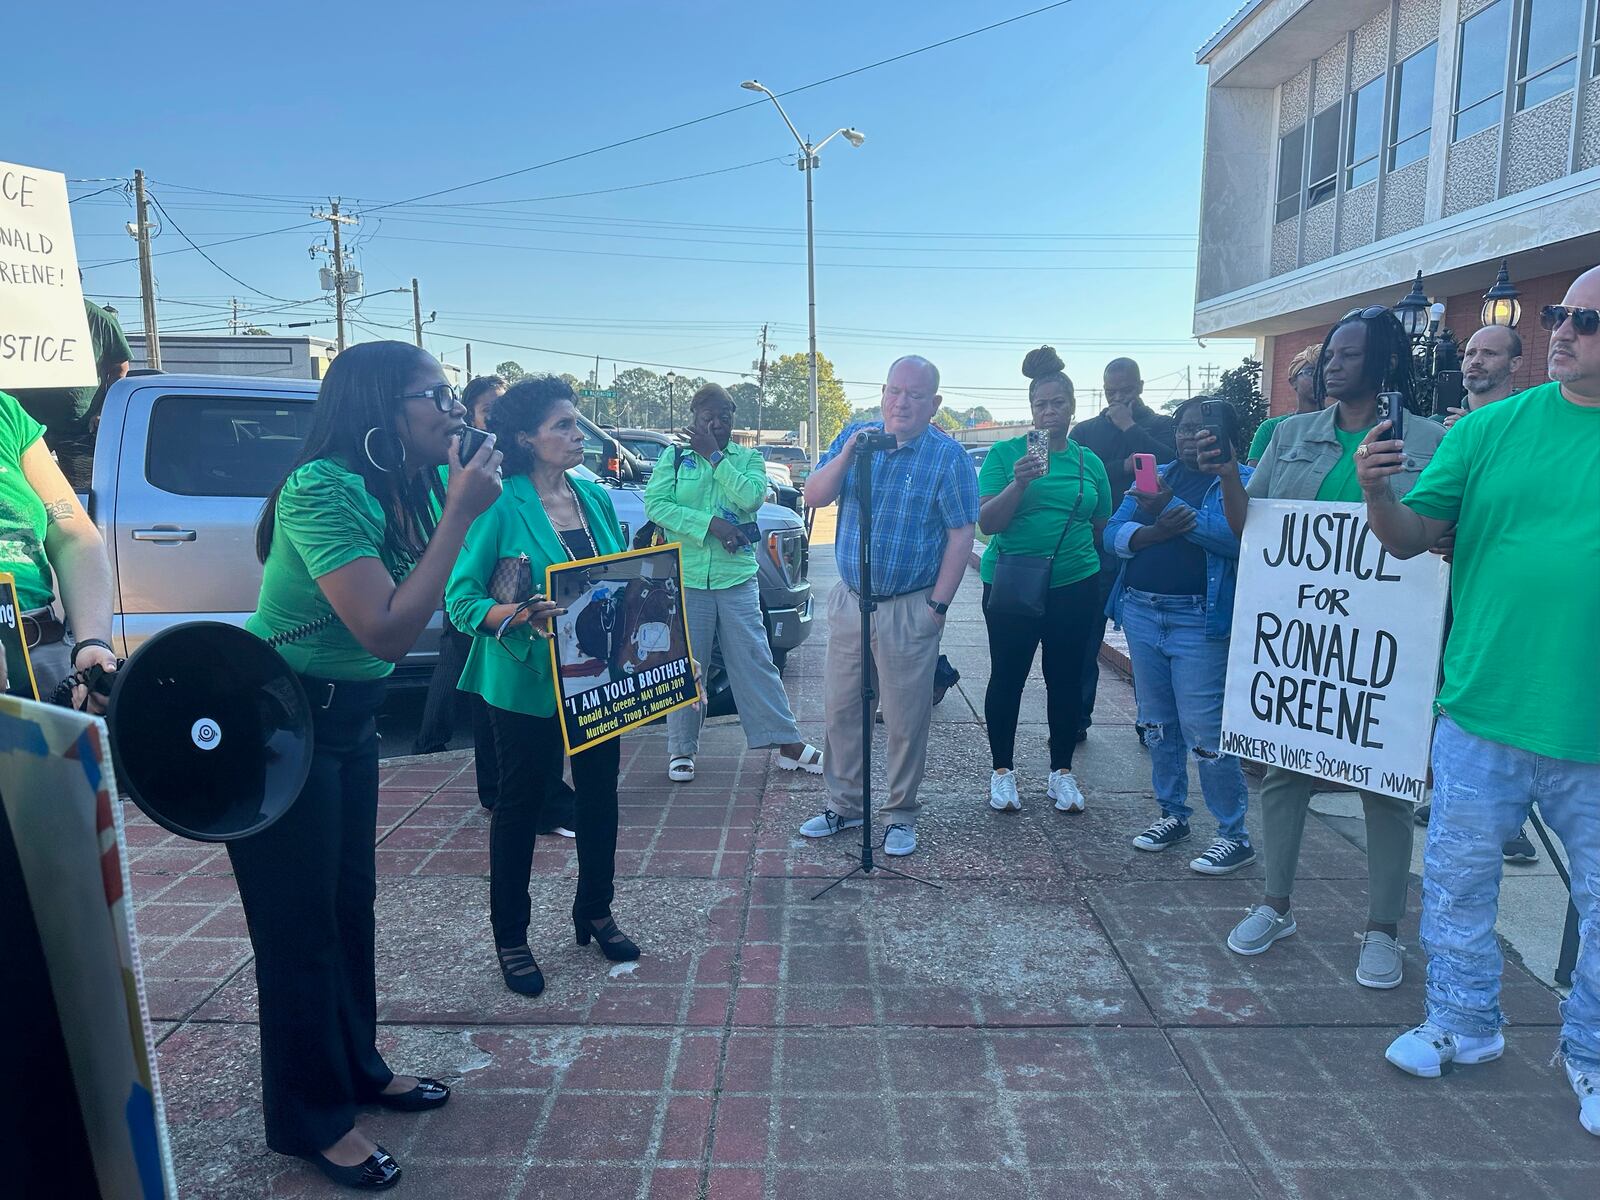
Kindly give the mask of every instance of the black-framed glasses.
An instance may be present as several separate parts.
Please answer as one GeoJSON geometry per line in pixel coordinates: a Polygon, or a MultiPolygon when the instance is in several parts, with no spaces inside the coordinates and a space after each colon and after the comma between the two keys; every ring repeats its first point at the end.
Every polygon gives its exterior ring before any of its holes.
{"type": "Polygon", "coordinates": [[[1574,332],[1583,336],[1594,335],[1600,328],[1600,311],[1592,308],[1572,308],[1562,305],[1547,305],[1540,309],[1540,325],[1545,331],[1554,332],[1570,319],[1574,332]]]}
{"type": "Polygon", "coordinates": [[[431,399],[440,413],[448,414],[452,412],[459,400],[458,391],[450,384],[441,384],[422,391],[402,394],[399,398],[403,400],[418,399],[431,399]]]}
{"type": "Polygon", "coordinates": [[[1374,305],[1363,308],[1350,310],[1340,320],[1345,321],[1355,318],[1369,320],[1377,318],[1391,312],[1389,307],[1381,305],[1374,305]]]}

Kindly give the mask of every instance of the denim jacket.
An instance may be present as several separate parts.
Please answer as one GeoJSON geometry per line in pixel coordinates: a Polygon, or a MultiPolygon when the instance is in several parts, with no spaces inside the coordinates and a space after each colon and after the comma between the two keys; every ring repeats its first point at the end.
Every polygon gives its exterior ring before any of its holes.
{"type": "MultiPolygon", "coordinates": [[[[1337,403],[1318,412],[1291,415],[1275,426],[1271,442],[1258,463],[1248,491],[1253,498],[1314,500],[1322,482],[1344,454],[1336,433],[1337,403]]],[[[1403,428],[1405,447],[1404,469],[1389,478],[1396,499],[1411,491],[1446,433],[1441,426],[1413,413],[1407,413],[1403,428]]]]}
{"type": "MultiPolygon", "coordinates": [[[[1184,537],[1205,550],[1207,587],[1205,632],[1207,639],[1224,640],[1230,638],[1240,541],[1228,523],[1223,504],[1221,479],[1213,479],[1196,514],[1196,525],[1184,537]]],[[[1106,612],[1121,629],[1126,563],[1138,553],[1130,548],[1131,538],[1139,529],[1154,524],[1156,518],[1146,516],[1132,496],[1126,496],[1105,527],[1103,541],[1121,561],[1106,612]]],[[[1239,465],[1241,482],[1248,483],[1253,473],[1251,467],[1239,465]]],[[[1163,481],[1178,465],[1174,463],[1162,466],[1158,471],[1163,481]]],[[[1168,507],[1186,505],[1182,499],[1174,496],[1168,507]]]]}

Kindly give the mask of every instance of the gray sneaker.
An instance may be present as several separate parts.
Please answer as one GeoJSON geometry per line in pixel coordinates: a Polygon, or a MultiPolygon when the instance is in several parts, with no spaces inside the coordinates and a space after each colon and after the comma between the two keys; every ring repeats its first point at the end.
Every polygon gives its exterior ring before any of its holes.
{"type": "Polygon", "coordinates": [[[1368,931],[1358,936],[1361,944],[1356,972],[1356,981],[1365,987],[1383,990],[1398,987],[1403,980],[1403,949],[1395,938],[1378,931],[1368,931]]]}
{"type": "Polygon", "coordinates": [[[1232,931],[1227,938],[1227,947],[1236,953],[1247,956],[1254,956],[1265,952],[1276,941],[1294,934],[1297,928],[1292,910],[1280,916],[1268,904],[1255,907],[1232,931]]]}
{"type": "Polygon", "coordinates": [[[905,856],[914,852],[917,845],[915,829],[910,825],[896,823],[887,825],[883,847],[886,856],[905,856]]]}
{"type": "Polygon", "coordinates": [[[808,819],[799,829],[801,835],[810,838],[818,838],[827,837],[843,830],[862,827],[864,818],[845,818],[829,809],[808,819]]]}

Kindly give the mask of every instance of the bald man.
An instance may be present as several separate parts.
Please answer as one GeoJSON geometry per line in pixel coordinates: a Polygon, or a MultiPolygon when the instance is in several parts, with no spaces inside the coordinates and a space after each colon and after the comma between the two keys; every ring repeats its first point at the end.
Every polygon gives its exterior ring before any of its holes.
{"type": "Polygon", "coordinates": [[[1510,397],[1514,390],[1512,380],[1522,364],[1523,347],[1521,337],[1512,329],[1500,326],[1485,326],[1474,333],[1467,343],[1462,356],[1464,394],[1462,407],[1453,407],[1443,414],[1434,414],[1448,430],[1467,413],[1510,397]]]}
{"type": "Polygon", "coordinates": [[[1576,279],[1562,304],[1543,308],[1539,322],[1549,332],[1548,383],[1466,414],[1443,441],[1404,501],[1393,499],[1387,477],[1404,468],[1403,442],[1389,439],[1387,421],[1369,432],[1355,460],[1372,530],[1391,554],[1404,559],[1425,552],[1453,526],[1452,621],[1446,641],[1432,757],[1434,789],[1423,877],[1422,945],[1429,956],[1425,1022],[1392,1042],[1385,1057],[1405,1072],[1433,1079],[1452,1066],[1486,1062],[1502,1055],[1501,954],[1495,935],[1503,843],[1523,825],[1534,802],[1567,849],[1582,938],[1571,994],[1562,1006],[1561,1052],[1585,1130],[1600,1136],[1600,788],[1600,692],[1593,684],[1600,651],[1600,354],[1600,267],[1576,279]]]}

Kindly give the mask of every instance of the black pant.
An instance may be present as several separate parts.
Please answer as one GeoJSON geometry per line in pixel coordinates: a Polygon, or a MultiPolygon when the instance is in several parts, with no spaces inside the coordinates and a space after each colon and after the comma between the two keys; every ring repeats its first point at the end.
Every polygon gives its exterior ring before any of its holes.
{"type": "Polygon", "coordinates": [[[1082,660],[1087,651],[1086,626],[1097,628],[1098,579],[1092,576],[1072,584],[1048,590],[1044,617],[1034,620],[990,612],[991,586],[984,584],[983,601],[991,658],[991,672],[985,698],[985,717],[994,768],[1013,768],[1015,739],[1022,693],[1032,668],[1035,652],[1043,644],[1043,672],[1046,686],[1051,770],[1070,770],[1080,721],[1082,660]]]}
{"type": "MultiPolygon", "coordinates": [[[[526,944],[531,908],[528,886],[541,806],[546,795],[561,781],[564,753],[558,717],[536,717],[489,706],[500,769],[499,796],[490,819],[490,917],[496,945],[502,949],[526,944]]],[[[599,919],[611,914],[618,824],[618,779],[620,767],[620,739],[615,738],[571,756],[576,797],[574,823],[579,872],[572,914],[575,920],[599,919]]]]}
{"type": "Polygon", "coordinates": [[[1092,715],[1096,704],[1099,673],[1099,655],[1109,618],[1105,610],[1120,568],[1120,563],[1114,561],[1107,567],[1103,562],[1102,569],[1096,578],[1098,593],[1098,611],[1086,624],[1084,629],[1086,646],[1081,668],[1081,708],[1077,731],[1087,730],[1092,724],[1092,715]]]}
{"type": "Polygon", "coordinates": [[[457,686],[471,646],[472,636],[459,630],[446,619],[441,634],[438,663],[430,679],[413,751],[419,755],[445,749],[454,735],[455,719],[463,705],[471,712],[478,795],[483,808],[493,809],[498,789],[498,768],[486,702],[476,693],[458,691],[457,686]]]}
{"type": "Polygon", "coordinates": [[[375,1097],[394,1077],[375,1047],[376,1012],[374,948],[376,878],[374,848],[378,782],[378,744],[374,717],[384,695],[383,681],[338,682],[328,708],[319,707],[328,693],[328,681],[304,680],[313,708],[315,743],[310,773],[296,801],[275,825],[227,846],[247,919],[258,985],[263,1101],[267,1145],[282,1154],[316,1154],[340,1139],[353,1127],[355,1106],[375,1097]]]}

